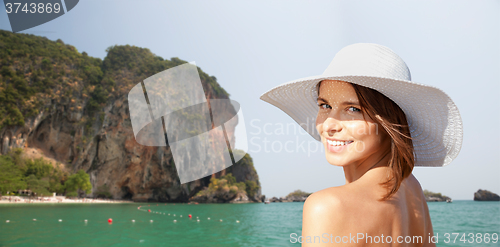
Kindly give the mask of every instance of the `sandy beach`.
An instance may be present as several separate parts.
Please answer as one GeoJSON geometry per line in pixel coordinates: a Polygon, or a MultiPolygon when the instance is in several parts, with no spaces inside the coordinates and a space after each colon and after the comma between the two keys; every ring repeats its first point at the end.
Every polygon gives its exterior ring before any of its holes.
{"type": "Polygon", "coordinates": [[[133,201],[122,200],[106,199],[100,199],[84,198],[74,199],[66,198],[62,196],[50,197],[38,197],[30,198],[18,196],[2,196],[0,199],[0,204],[5,204],[28,203],[133,203],[133,201]]]}

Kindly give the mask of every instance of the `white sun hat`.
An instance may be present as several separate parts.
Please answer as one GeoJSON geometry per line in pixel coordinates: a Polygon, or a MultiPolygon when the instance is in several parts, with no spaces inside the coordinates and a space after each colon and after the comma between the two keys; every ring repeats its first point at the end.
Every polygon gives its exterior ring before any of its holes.
{"type": "Polygon", "coordinates": [[[410,72],[406,64],[398,55],[388,48],[382,45],[366,43],[351,44],[339,51],[322,75],[307,77],[291,81],[275,87],[261,95],[261,99],[279,108],[291,117],[308,133],[317,140],[321,142],[321,138],[316,129],[315,122],[319,108],[317,104],[318,93],[317,84],[323,80],[340,80],[371,88],[383,94],[396,103],[404,112],[407,118],[414,148],[415,166],[438,167],[445,166],[455,159],[460,151],[463,138],[463,129],[461,117],[458,109],[450,97],[441,90],[435,87],[412,82],[410,72]]]}

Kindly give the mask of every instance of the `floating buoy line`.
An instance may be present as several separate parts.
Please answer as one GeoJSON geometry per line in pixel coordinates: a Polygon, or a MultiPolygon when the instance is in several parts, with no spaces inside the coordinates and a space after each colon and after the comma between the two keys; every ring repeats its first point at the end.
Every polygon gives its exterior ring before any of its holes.
{"type": "MultiPolygon", "coordinates": [[[[150,209],[141,209],[141,207],[147,207],[145,206],[139,206],[137,209],[144,212],[157,214],[165,216],[168,216],[177,217],[176,214],[169,213],[167,212],[153,211],[150,209]]],[[[188,214],[188,215],[187,219],[182,221],[188,221],[192,220],[194,216],[192,214],[188,214]]],[[[107,221],[110,225],[113,223],[113,219],[108,217],[107,221]]],[[[196,222],[199,223],[201,222],[200,216],[196,216],[196,222]]],[[[86,224],[89,222],[86,218],[82,221],[86,224]]],[[[212,221],[210,217],[206,217],[207,222],[208,221],[212,221]]],[[[171,222],[176,223],[178,223],[177,219],[175,219],[171,222]]],[[[31,220],[35,221],[33,222],[37,222],[37,218],[35,218],[31,220]]],[[[63,219],[58,219],[58,222],[63,222],[63,219]]],[[[131,222],[134,223],[136,222],[135,219],[132,219],[131,222]]],[[[154,222],[153,219],[150,219],[149,222],[152,223],[154,222]]],[[[219,219],[218,221],[223,223],[223,219],[219,219]]],[[[240,221],[236,219],[235,223],[240,223],[240,221]]],[[[10,223],[10,220],[6,220],[5,223],[10,223]]],[[[180,215],[179,214],[179,218],[182,218],[184,216],[180,215]]],[[[150,205],[146,206],[149,207],[150,205]]]]}
{"type": "MultiPolygon", "coordinates": [[[[150,205],[146,205],[148,206],[139,206],[137,209],[144,212],[162,215],[167,216],[177,217],[182,218],[183,216],[184,215],[179,215],[167,212],[159,211],[153,211],[150,209],[143,209],[140,207],[150,207],[150,205]]],[[[188,214],[188,220],[192,220],[194,216],[192,214],[188,214]]],[[[200,216],[196,216],[196,222],[199,223],[201,222],[200,216]]],[[[205,219],[208,221],[212,220],[211,219],[209,216],[205,219]]],[[[171,222],[175,223],[179,222],[175,219],[171,222]]],[[[235,220],[235,223],[240,223],[240,221],[239,220],[235,220]]],[[[218,221],[223,223],[223,219],[219,219],[218,221]]],[[[152,223],[153,221],[154,220],[149,221],[152,223]]]]}

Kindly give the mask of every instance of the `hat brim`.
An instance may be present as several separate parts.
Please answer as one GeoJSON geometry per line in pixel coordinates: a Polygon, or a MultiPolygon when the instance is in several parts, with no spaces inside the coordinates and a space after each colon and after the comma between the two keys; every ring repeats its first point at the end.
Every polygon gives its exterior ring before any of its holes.
{"type": "Polygon", "coordinates": [[[463,138],[463,129],[461,117],[457,107],[449,96],[438,88],[409,81],[381,77],[349,75],[339,76],[328,76],[318,75],[294,80],[280,85],[271,89],[260,96],[261,99],[281,109],[293,119],[308,133],[316,140],[321,141],[321,137],[316,129],[315,122],[319,108],[317,104],[317,83],[323,80],[338,80],[353,83],[376,90],[395,102],[406,114],[414,148],[415,160],[415,166],[439,167],[448,165],[456,158],[461,149],[463,138]]]}

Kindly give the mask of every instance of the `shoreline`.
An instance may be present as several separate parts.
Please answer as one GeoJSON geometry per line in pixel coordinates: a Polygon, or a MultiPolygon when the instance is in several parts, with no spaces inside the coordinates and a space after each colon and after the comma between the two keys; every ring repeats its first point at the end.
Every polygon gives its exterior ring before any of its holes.
{"type": "Polygon", "coordinates": [[[65,198],[61,196],[55,197],[43,197],[29,198],[25,198],[18,196],[2,196],[0,199],[0,204],[82,204],[105,203],[109,203],[113,204],[122,203],[135,203],[132,201],[123,200],[105,199],[95,199],[85,198],[73,199],[65,198]]]}

